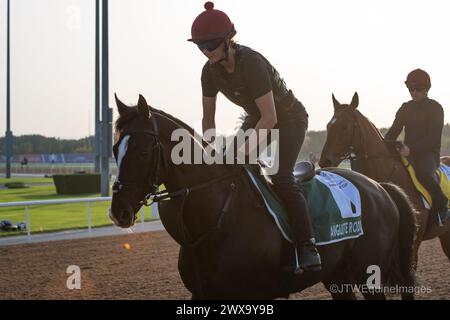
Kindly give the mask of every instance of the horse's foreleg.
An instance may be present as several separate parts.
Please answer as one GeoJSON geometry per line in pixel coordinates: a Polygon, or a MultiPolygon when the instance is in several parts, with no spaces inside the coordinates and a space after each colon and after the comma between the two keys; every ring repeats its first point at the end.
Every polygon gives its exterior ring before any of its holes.
{"type": "Polygon", "coordinates": [[[191,299],[194,300],[204,299],[203,287],[201,281],[199,274],[198,265],[192,252],[183,248],[180,248],[179,255],[178,267],[181,279],[187,289],[191,292],[192,296],[191,299]]]}
{"type": "Polygon", "coordinates": [[[450,262],[450,231],[447,231],[447,232],[439,236],[439,237],[441,244],[443,250],[450,262]]]}

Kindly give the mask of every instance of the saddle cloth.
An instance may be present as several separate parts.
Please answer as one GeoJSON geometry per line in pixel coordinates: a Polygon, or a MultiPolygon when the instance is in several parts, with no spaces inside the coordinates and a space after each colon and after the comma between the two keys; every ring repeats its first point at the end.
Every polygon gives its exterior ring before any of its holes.
{"type": "MultiPolygon", "coordinates": [[[[339,175],[326,171],[318,170],[312,179],[300,183],[305,195],[308,205],[317,246],[318,245],[324,245],[358,237],[363,235],[363,231],[361,217],[361,201],[358,189],[351,182],[339,175]]],[[[273,218],[280,231],[285,239],[292,242],[292,231],[287,213],[285,209],[278,199],[272,192],[267,185],[262,176],[256,173],[247,166],[245,170],[250,180],[262,198],[267,211],[273,218]]]]}

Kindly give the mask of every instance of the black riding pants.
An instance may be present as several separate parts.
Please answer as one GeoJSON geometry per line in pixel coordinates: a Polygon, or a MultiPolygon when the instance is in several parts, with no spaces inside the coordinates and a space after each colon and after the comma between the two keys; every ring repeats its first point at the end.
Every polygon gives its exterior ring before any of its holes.
{"type": "Polygon", "coordinates": [[[429,152],[415,157],[411,159],[416,172],[416,176],[423,186],[427,189],[430,194],[432,198],[432,209],[435,213],[437,210],[441,210],[445,208],[447,203],[447,198],[441,190],[439,183],[439,179],[436,173],[436,170],[439,166],[439,156],[433,153],[429,152]]]}
{"type": "MultiPolygon", "coordinates": [[[[271,176],[274,190],[283,203],[289,216],[293,231],[294,241],[296,245],[312,238],[313,234],[307,203],[305,198],[300,188],[294,181],[293,171],[296,161],[304,140],[308,125],[307,120],[303,117],[299,115],[293,115],[290,119],[282,120],[278,122],[274,129],[279,129],[279,140],[277,149],[279,160],[279,169],[277,173],[271,176]]],[[[241,127],[244,131],[250,128],[254,128],[258,119],[247,117],[241,127]]]]}

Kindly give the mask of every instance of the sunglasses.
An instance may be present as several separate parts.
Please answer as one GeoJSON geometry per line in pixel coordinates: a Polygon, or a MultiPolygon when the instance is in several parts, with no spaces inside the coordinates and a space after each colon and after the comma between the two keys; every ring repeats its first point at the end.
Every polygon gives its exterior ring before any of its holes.
{"type": "Polygon", "coordinates": [[[209,51],[209,52],[213,51],[219,47],[224,41],[224,39],[220,38],[218,39],[214,39],[198,43],[197,44],[198,48],[203,52],[205,50],[209,51]]]}
{"type": "Polygon", "coordinates": [[[408,87],[408,89],[410,92],[414,92],[415,91],[420,92],[425,91],[426,88],[420,87],[408,87]]]}

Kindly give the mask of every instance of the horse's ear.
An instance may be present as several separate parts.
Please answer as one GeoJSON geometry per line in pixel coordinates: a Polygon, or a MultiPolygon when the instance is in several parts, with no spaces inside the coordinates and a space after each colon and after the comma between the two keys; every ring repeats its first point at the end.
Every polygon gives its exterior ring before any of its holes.
{"type": "Polygon", "coordinates": [[[149,118],[150,116],[149,107],[144,97],[140,94],[139,96],[138,105],[138,112],[141,116],[145,118],[149,118]]]}
{"type": "Polygon", "coordinates": [[[352,99],[350,106],[352,109],[356,110],[359,104],[359,97],[356,91],[352,99]]]}
{"type": "Polygon", "coordinates": [[[333,104],[335,112],[342,109],[342,106],[341,105],[335,97],[333,93],[332,96],[333,104]]]}
{"type": "Polygon", "coordinates": [[[122,102],[121,102],[117,96],[116,92],[114,95],[115,95],[116,104],[118,109],[119,115],[121,115],[128,111],[128,107],[122,102]]]}

